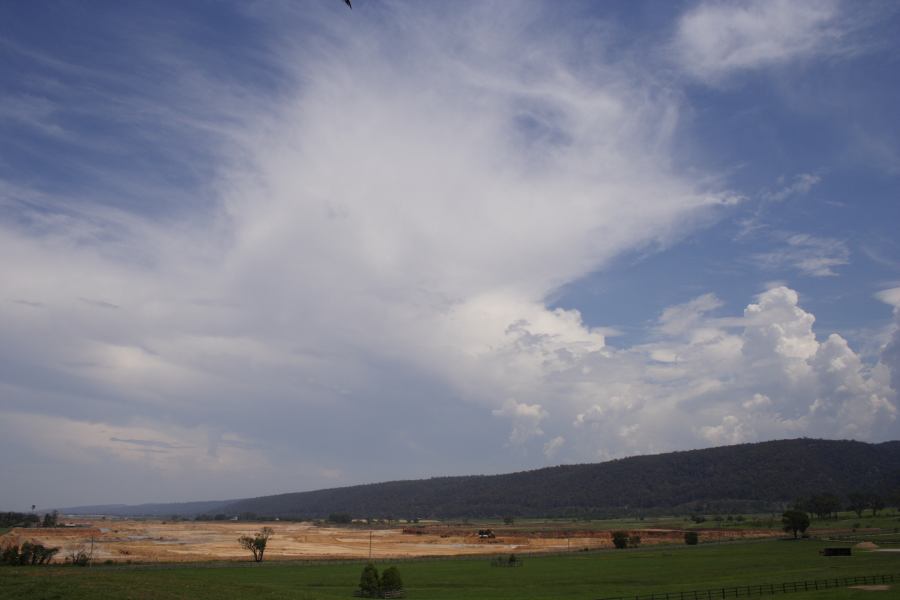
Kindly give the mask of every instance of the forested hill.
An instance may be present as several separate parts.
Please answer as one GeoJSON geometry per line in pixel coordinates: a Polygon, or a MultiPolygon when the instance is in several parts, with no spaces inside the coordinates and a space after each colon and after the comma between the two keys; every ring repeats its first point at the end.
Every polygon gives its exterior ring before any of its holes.
{"type": "Polygon", "coordinates": [[[250,513],[272,516],[321,517],[342,512],[357,517],[454,517],[607,515],[668,510],[744,511],[776,508],[795,499],[827,492],[846,498],[847,494],[864,491],[887,495],[900,486],[900,441],[873,444],[851,441],[794,439],[634,457],[595,464],[567,465],[502,475],[446,477],[423,480],[399,481],[253,498],[230,503],[223,510],[229,514],[250,513]]]}

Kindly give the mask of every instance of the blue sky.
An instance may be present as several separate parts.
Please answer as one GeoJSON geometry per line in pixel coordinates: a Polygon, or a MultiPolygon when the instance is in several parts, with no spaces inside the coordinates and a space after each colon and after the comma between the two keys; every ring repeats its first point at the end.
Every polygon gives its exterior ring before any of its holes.
{"type": "Polygon", "coordinates": [[[0,443],[5,455],[0,506],[24,506],[232,498],[390,479],[498,472],[648,453],[801,436],[879,441],[898,438],[900,263],[900,94],[896,7],[883,2],[420,2],[357,1],[351,12],[340,1],[12,3],[0,7],[0,407],[0,443]]]}

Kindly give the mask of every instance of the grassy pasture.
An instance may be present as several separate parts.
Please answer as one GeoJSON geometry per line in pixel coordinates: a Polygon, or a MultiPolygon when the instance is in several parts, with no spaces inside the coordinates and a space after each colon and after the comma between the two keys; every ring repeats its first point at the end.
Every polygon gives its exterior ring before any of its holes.
{"type": "MultiPolygon", "coordinates": [[[[421,560],[378,563],[380,569],[395,563],[401,570],[410,600],[585,600],[622,594],[627,595],[887,573],[900,574],[900,554],[857,552],[851,557],[820,557],[817,550],[829,544],[816,541],[770,541],[762,542],[661,547],[635,550],[595,552],[536,558],[524,556],[524,567],[515,569],[491,568],[487,559],[421,560]]],[[[141,568],[128,566],[79,568],[68,567],[0,568],[0,598],[59,599],[205,599],[254,598],[323,600],[352,598],[362,564],[307,564],[270,562],[259,565],[243,564],[141,568]]],[[[880,592],[841,589],[778,595],[786,600],[826,600],[866,598],[873,600],[897,598],[897,585],[892,591],[880,592]]]]}

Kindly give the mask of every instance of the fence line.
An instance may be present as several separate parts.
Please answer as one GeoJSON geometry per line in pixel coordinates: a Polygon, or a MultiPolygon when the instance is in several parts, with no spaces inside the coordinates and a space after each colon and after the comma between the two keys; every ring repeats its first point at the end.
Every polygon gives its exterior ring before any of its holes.
{"type": "Polygon", "coordinates": [[[778,593],[786,593],[812,591],[824,589],[848,587],[854,585],[871,585],[891,583],[895,581],[895,574],[886,574],[817,580],[811,580],[715,588],[670,592],[658,592],[642,595],[605,597],[597,600],[711,600],[768,595],[774,595],[778,593]]]}

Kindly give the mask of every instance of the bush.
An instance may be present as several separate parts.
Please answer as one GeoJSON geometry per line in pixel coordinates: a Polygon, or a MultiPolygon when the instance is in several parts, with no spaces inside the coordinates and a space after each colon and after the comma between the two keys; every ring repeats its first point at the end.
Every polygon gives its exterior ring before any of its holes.
{"type": "Polygon", "coordinates": [[[66,562],[76,566],[86,567],[90,564],[91,560],[90,554],[82,548],[77,548],[72,551],[69,556],[66,557],[66,562]]]}
{"type": "Polygon", "coordinates": [[[381,585],[379,574],[374,564],[370,562],[364,568],[360,578],[359,589],[363,596],[375,597],[380,593],[381,585]]]}
{"type": "Polygon", "coordinates": [[[381,592],[392,592],[401,590],[403,587],[403,583],[398,569],[392,566],[386,569],[381,576],[381,592]]]}
{"type": "Polygon", "coordinates": [[[693,531],[685,532],[684,537],[685,543],[688,545],[697,545],[699,542],[699,536],[697,532],[693,531]]]}
{"type": "Polygon", "coordinates": [[[381,577],[373,563],[368,563],[364,568],[360,577],[359,590],[353,594],[356,596],[375,598],[383,598],[387,596],[393,598],[402,596],[403,582],[398,569],[395,567],[386,568],[381,577]]]}
{"type": "Polygon", "coordinates": [[[618,549],[622,549],[627,548],[628,544],[628,536],[627,532],[621,531],[616,531],[612,533],[612,539],[614,546],[618,549]]]}
{"type": "Polygon", "coordinates": [[[59,548],[54,548],[46,547],[39,543],[25,542],[20,546],[13,544],[5,547],[0,554],[0,562],[7,565],[28,566],[47,564],[51,563],[55,555],[59,552],[59,548]]]}

